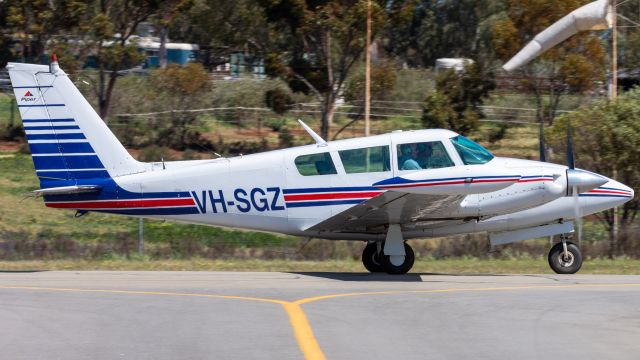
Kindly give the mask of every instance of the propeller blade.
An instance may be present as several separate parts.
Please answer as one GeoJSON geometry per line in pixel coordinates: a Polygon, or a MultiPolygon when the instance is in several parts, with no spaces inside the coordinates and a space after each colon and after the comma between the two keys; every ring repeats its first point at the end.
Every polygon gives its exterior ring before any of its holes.
{"type": "Polygon", "coordinates": [[[567,129],[567,166],[571,169],[575,169],[575,163],[573,147],[573,133],[572,129],[571,124],[568,124],[567,129]]]}
{"type": "Polygon", "coordinates": [[[543,122],[540,123],[539,132],[539,160],[542,162],[546,162],[545,137],[544,139],[544,127],[543,122]]]}
{"type": "Polygon", "coordinates": [[[582,244],[581,243],[582,237],[582,221],[581,208],[579,202],[579,191],[577,186],[573,186],[573,190],[574,212],[574,221],[576,225],[577,230],[576,232],[578,245],[582,244]]]}

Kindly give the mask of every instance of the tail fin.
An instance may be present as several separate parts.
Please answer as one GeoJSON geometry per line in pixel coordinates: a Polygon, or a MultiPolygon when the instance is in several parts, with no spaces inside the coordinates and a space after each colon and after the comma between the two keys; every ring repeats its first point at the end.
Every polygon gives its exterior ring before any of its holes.
{"type": "Polygon", "coordinates": [[[134,160],[63,71],[58,67],[55,59],[51,66],[16,63],[11,63],[7,66],[35,167],[42,188],[76,184],[91,179],[100,180],[145,171],[145,165],[134,160]]]}

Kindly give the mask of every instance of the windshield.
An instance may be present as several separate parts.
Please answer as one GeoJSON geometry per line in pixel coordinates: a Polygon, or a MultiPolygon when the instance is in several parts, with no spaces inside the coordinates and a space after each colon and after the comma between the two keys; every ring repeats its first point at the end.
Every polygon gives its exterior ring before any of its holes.
{"type": "Polygon", "coordinates": [[[481,146],[473,141],[463,136],[459,135],[451,139],[453,145],[460,156],[464,164],[468,165],[479,164],[483,164],[488,162],[494,158],[492,154],[481,146]]]}

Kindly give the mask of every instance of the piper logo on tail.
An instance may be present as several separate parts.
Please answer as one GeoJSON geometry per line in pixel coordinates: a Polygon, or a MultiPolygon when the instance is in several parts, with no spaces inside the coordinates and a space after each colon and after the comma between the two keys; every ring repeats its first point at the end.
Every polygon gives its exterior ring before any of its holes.
{"type": "Polygon", "coordinates": [[[21,101],[29,102],[32,101],[36,101],[36,97],[29,91],[27,91],[21,99],[21,101]]]}

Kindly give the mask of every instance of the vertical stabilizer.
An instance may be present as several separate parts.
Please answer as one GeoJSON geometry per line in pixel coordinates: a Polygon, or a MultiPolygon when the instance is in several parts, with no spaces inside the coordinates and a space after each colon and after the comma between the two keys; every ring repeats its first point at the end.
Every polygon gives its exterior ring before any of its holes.
{"type": "Polygon", "coordinates": [[[145,165],[133,159],[84,97],[54,60],[50,66],[15,63],[9,63],[8,68],[14,92],[32,155],[37,175],[40,179],[42,188],[64,184],[75,184],[90,179],[106,179],[145,171],[145,165]]]}

